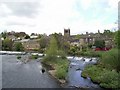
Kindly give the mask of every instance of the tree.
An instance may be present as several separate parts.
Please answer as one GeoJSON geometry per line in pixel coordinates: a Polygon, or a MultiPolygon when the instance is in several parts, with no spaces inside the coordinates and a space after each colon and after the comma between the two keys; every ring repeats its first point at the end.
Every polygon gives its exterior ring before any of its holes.
{"type": "Polygon", "coordinates": [[[103,40],[95,40],[94,46],[96,46],[96,48],[104,48],[105,46],[105,41],[103,40]]]}
{"type": "Polygon", "coordinates": [[[6,50],[9,51],[10,50],[11,52],[13,45],[13,41],[11,39],[7,38],[6,39],[2,41],[2,50],[6,50]]]}
{"type": "Polygon", "coordinates": [[[57,42],[54,36],[52,36],[50,40],[50,42],[47,52],[48,55],[53,55],[51,56],[57,55],[58,45],[57,47],[57,42]]]}
{"type": "Polygon", "coordinates": [[[39,47],[39,52],[43,53],[45,50],[48,44],[48,40],[49,42],[48,38],[47,38],[43,36],[42,36],[39,41],[40,49],[39,47]]]}
{"type": "Polygon", "coordinates": [[[63,47],[62,48],[63,44],[63,40],[62,35],[61,33],[57,34],[59,33],[55,33],[51,35],[54,36],[57,42],[58,48],[58,49],[62,49],[63,47]]]}
{"type": "Polygon", "coordinates": [[[54,36],[51,36],[50,42],[48,48],[46,52],[46,58],[45,56],[44,61],[52,60],[56,60],[57,59],[57,55],[58,49],[57,42],[54,36]]]}
{"type": "Polygon", "coordinates": [[[41,37],[40,42],[39,40],[40,48],[42,48],[42,49],[47,47],[47,39],[45,37],[41,37]]]}
{"type": "Polygon", "coordinates": [[[14,50],[17,51],[23,51],[24,49],[24,48],[21,42],[16,42],[14,45],[14,50]]]}
{"type": "Polygon", "coordinates": [[[30,37],[31,36],[27,35],[26,34],[25,39],[29,39],[30,37]]]}
{"type": "Polygon", "coordinates": [[[116,44],[118,49],[120,49],[120,30],[118,30],[115,34],[115,44],[116,44]]]}
{"type": "Polygon", "coordinates": [[[1,33],[2,37],[5,39],[7,36],[7,31],[5,31],[1,33]]]}

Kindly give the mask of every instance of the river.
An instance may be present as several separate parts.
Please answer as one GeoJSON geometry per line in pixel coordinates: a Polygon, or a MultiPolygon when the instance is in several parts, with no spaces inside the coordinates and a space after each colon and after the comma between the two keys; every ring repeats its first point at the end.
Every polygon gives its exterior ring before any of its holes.
{"type": "MultiPolygon", "coordinates": [[[[37,60],[33,60],[29,62],[26,63],[26,64],[21,61],[29,57],[27,56],[29,55],[22,55],[22,56],[21,60],[18,60],[16,56],[17,55],[0,55],[1,58],[2,56],[1,62],[2,60],[2,87],[5,88],[61,88],[61,87],[58,81],[51,76],[47,71],[44,73],[41,72],[42,68],[42,65],[39,59],[37,60]]],[[[82,57],[68,57],[69,61],[70,61],[70,65],[69,66],[67,79],[68,83],[65,86],[65,88],[73,88],[77,87],[78,88],[98,88],[100,89],[99,85],[95,84],[91,81],[89,77],[87,78],[83,78],[81,75],[82,72],[86,65],[91,64],[96,64],[97,62],[97,58],[92,58],[92,61],[91,58],[84,58],[84,61],[82,57]]]]}
{"type": "MultiPolygon", "coordinates": [[[[41,63],[36,60],[33,60],[25,64],[22,62],[18,60],[17,60],[15,55],[2,55],[2,88],[60,88],[60,86],[58,82],[50,75],[49,74],[48,72],[42,73],[41,70],[42,66],[41,63]]],[[[26,58],[25,54],[23,57],[22,55],[22,59],[26,58]]]]}
{"type": "Polygon", "coordinates": [[[70,61],[70,63],[68,71],[68,77],[67,78],[68,82],[67,87],[71,87],[82,88],[97,88],[101,89],[99,86],[99,85],[93,83],[89,77],[87,78],[83,78],[81,75],[82,72],[86,65],[87,66],[89,64],[96,64],[98,59],[99,58],[90,58],[76,57],[72,57],[67,59],[71,60],[70,61]]]}

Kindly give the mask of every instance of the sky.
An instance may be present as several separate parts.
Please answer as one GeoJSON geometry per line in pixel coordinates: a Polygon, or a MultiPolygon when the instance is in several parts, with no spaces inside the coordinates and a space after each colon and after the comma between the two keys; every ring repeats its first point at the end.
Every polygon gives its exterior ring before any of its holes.
{"type": "Polygon", "coordinates": [[[46,33],[48,35],[52,33],[64,33],[64,29],[70,28],[71,32],[71,34],[79,34],[87,32],[97,32],[99,29],[102,33],[104,30],[104,29],[108,29],[113,30],[111,31],[117,30],[118,12],[118,3],[120,0],[0,0],[0,32],[8,30],[7,31],[26,32],[27,34],[36,33],[42,34],[46,33]]]}

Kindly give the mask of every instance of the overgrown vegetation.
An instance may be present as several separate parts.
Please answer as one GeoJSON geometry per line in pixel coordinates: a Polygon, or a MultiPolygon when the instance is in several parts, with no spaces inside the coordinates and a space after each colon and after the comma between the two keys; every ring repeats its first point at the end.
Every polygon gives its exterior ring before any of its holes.
{"type": "Polygon", "coordinates": [[[101,87],[108,88],[120,88],[119,81],[119,77],[120,73],[119,72],[118,74],[116,70],[111,70],[104,68],[99,65],[95,65],[91,66],[87,66],[85,70],[82,72],[82,76],[85,77],[90,77],[92,80],[93,81],[100,84],[101,87]]]}
{"type": "Polygon", "coordinates": [[[102,55],[98,64],[98,65],[87,66],[83,72],[82,71],[82,76],[85,77],[89,77],[95,82],[99,83],[101,87],[108,88],[120,88],[119,82],[120,68],[120,58],[118,58],[118,51],[117,49],[113,49],[109,51],[104,53],[103,55],[102,53],[102,55]]]}
{"type": "Polygon", "coordinates": [[[14,45],[13,50],[18,51],[24,51],[24,48],[21,42],[18,42],[14,43],[13,47],[14,45]]]}
{"type": "Polygon", "coordinates": [[[58,47],[56,39],[53,35],[50,40],[50,43],[48,48],[46,52],[46,56],[44,58],[42,62],[52,66],[55,70],[55,76],[59,79],[65,79],[67,74],[68,68],[68,64],[69,64],[68,60],[67,60],[65,55],[66,55],[63,50],[58,50],[58,47]]]}
{"type": "Polygon", "coordinates": [[[21,56],[17,56],[17,59],[21,59],[21,56]]]}
{"type": "Polygon", "coordinates": [[[37,55],[32,55],[31,54],[30,59],[38,59],[39,56],[37,55]]]}

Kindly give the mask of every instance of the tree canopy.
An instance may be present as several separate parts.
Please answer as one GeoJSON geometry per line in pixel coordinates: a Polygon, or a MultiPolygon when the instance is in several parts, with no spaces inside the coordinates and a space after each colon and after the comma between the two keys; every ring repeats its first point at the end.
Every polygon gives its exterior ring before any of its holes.
{"type": "Polygon", "coordinates": [[[104,48],[105,46],[105,41],[103,40],[95,40],[94,46],[96,46],[96,48],[104,48]]]}

